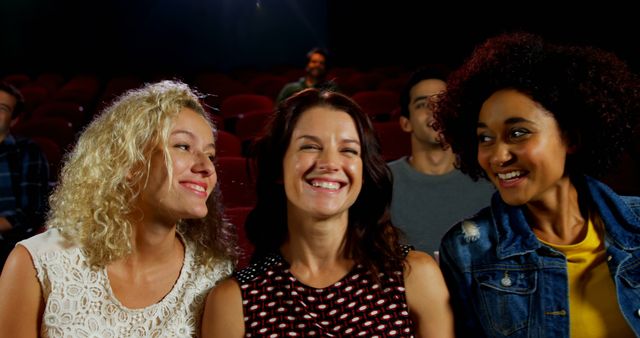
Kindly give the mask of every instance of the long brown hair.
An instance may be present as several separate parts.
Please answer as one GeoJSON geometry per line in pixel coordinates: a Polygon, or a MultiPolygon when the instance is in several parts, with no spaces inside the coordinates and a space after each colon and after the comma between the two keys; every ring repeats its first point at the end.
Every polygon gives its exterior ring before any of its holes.
{"type": "Polygon", "coordinates": [[[380,145],[370,120],[355,102],[342,94],[314,89],[307,89],[282,102],[266,127],[264,135],[254,143],[253,154],[257,167],[257,204],[248,217],[245,225],[248,238],[255,247],[254,260],[273,252],[277,252],[287,237],[287,199],[282,182],[283,172],[283,160],[296,124],[302,113],[316,106],[327,106],[347,113],[353,119],[361,142],[363,169],[363,187],[356,201],[349,209],[349,221],[346,238],[345,255],[374,272],[387,271],[401,267],[404,259],[399,243],[399,230],[391,224],[389,212],[392,190],[391,172],[380,154],[380,145]]]}

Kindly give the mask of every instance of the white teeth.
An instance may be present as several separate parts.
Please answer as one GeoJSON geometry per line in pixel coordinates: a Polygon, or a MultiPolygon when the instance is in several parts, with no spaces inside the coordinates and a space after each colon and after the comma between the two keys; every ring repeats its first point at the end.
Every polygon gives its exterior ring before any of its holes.
{"type": "Polygon", "coordinates": [[[319,187],[327,189],[336,190],[340,188],[340,184],[336,182],[318,181],[313,181],[312,184],[315,187],[319,187]]]}
{"type": "Polygon", "coordinates": [[[506,180],[511,179],[517,177],[518,177],[523,173],[520,171],[514,171],[504,174],[498,174],[496,175],[500,178],[498,179],[506,180]]]}
{"type": "Polygon", "coordinates": [[[205,188],[201,186],[196,184],[186,183],[185,185],[192,189],[197,191],[204,192],[205,190],[205,188]]]}

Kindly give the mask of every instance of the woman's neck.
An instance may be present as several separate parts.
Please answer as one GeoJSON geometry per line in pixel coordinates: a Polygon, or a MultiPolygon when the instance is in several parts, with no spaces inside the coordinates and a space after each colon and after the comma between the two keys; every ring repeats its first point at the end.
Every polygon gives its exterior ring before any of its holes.
{"type": "Polygon", "coordinates": [[[553,244],[565,245],[578,243],[583,240],[586,234],[588,216],[581,211],[578,194],[578,191],[569,178],[567,177],[559,181],[556,188],[552,191],[547,193],[544,198],[526,205],[526,213],[534,232],[538,238],[553,244]]]}
{"type": "Polygon", "coordinates": [[[134,224],[132,238],[131,237],[132,253],[124,260],[134,266],[149,266],[170,260],[176,257],[176,253],[184,251],[184,245],[177,234],[177,230],[175,225],[171,226],[162,225],[151,222],[142,222],[134,224]]]}
{"type": "Polygon", "coordinates": [[[339,280],[353,267],[353,261],[347,258],[345,253],[346,235],[348,220],[348,213],[343,216],[322,220],[316,220],[300,217],[288,216],[288,238],[281,248],[281,253],[290,265],[290,271],[298,279],[305,284],[316,287],[325,287],[339,280]]]}
{"type": "Polygon", "coordinates": [[[132,239],[132,250],[131,254],[108,265],[106,269],[108,279],[115,296],[125,306],[131,308],[142,308],[161,301],[173,288],[179,277],[184,264],[185,252],[185,246],[177,235],[175,227],[161,229],[147,224],[135,224],[132,239]]]}

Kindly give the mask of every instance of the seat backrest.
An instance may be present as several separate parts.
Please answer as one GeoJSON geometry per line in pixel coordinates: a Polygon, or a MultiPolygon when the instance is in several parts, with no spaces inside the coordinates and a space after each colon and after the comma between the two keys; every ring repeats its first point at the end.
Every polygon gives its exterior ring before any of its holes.
{"type": "Polygon", "coordinates": [[[249,160],[241,157],[218,157],[216,164],[217,175],[222,195],[222,203],[226,208],[235,207],[251,207],[255,204],[256,198],[254,176],[252,172],[249,160]]]}
{"type": "Polygon", "coordinates": [[[117,98],[128,91],[132,89],[138,88],[143,85],[143,80],[136,76],[122,76],[112,78],[107,82],[105,88],[100,95],[97,104],[95,111],[100,112],[107,107],[117,98]]]}
{"type": "Polygon", "coordinates": [[[281,76],[270,75],[266,74],[267,75],[260,75],[255,77],[249,82],[249,86],[253,91],[254,93],[267,96],[274,100],[275,100],[277,96],[281,90],[289,81],[285,77],[281,76]]]}
{"type": "Polygon", "coordinates": [[[225,213],[226,219],[235,226],[239,246],[241,250],[237,269],[241,269],[247,266],[253,252],[254,248],[248,239],[245,232],[245,222],[249,212],[254,208],[250,207],[235,207],[231,208],[226,208],[225,213]]]}
{"type": "Polygon", "coordinates": [[[65,81],[64,77],[61,74],[49,72],[47,73],[42,73],[35,79],[34,83],[45,87],[51,94],[63,85],[65,81]]]}
{"type": "Polygon", "coordinates": [[[242,147],[241,140],[235,135],[230,133],[223,130],[218,130],[217,134],[216,143],[216,157],[242,157],[242,147]]]}
{"type": "Polygon", "coordinates": [[[51,118],[60,117],[71,122],[75,128],[80,128],[85,122],[85,112],[84,107],[80,104],[75,102],[55,101],[49,101],[40,105],[33,111],[32,118],[36,119],[43,118],[51,118]]]}
{"type": "Polygon", "coordinates": [[[385,122],[374,122],[373,125],[376,132],[380,140],[381,150],[383,158],[388,162],[407,155],[411,155],[411,135],[401,129],[398,121],[387,121],[385,122]]]}
{"type": "Polygon", "coordinates": [[[48,89],[40,85],[34,84],[30,84],[19,89],[24,98],[25,110],[28,116],[41,104],[48,98],[49,94],[48,89]]]}
{"type": "Polygon", "coordinates": [[[248,141],[253,139],[261,133],[264,129],[265,125],[273,114],[273,109],[264,109],[252,111],[239,117],[238,118],[235,125],[235,133],[241,141],[248,141]]]}
{"type": "Polygon", "coordinates": [[[252,93],[252,91],[248,86],[237,80],[232,78],[225,74],[219,73],[205,73],[197,76],[194,81],[194,87],[200,92],[206,96],[203,100],[208,105],[212,107],[220,107],[223,100],[231,96],[239,94],[252,93]]]}
{"type": "Polygon", "coordinates": [[[16,73],[14,74],[9,74],[4,76],[1,80],[14,86],[19,88],[28,84],[32,81],[29,75],[22,73],[16,73]]]}
{"type": "Polygon", "coordinates": [[[31,138],[38,137],[45,137],[55,142],[60,148],[62,152],[66,151],[69,146],[75,141],[75,137],[73,125],[70,121],[60,117],[48,117],[44,118],[35,118],[25,121],[21,121],[11,128],[13,134],[31,138]]]}
{"type": "Polygon", "coordinates": [[[221,104],[221,115],[226,118],[235,117],[255,110],[264,109],[270,109],[274,107],[274,101],[267,96],[255,94],[238,94],[227,97],[221,104]]]}
{"type": "Polygon", "coordinates": [[[78,103],[85,106],[92,105],[97,99],[100,87],[100,83],[97,77],[90,75],[79,75],[72,78],[53,94],[53,99],[57,101],[69,101],[78,103]]]}
{"type": "Polygon", "coordinates": [[[352,97],[361,107],[366,114],[370,116],[373,120],[380,121],[386,121],[390,119],[391,112],[399,105],[399,96],[396,92],[385,90],[374,90],[370,91],[362,91],[355,93],[352,97]]]}

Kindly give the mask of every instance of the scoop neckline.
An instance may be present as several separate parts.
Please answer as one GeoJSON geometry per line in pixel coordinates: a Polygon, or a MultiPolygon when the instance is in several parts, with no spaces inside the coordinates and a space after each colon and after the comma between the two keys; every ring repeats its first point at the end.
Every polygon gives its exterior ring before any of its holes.
{"type": "Polygon", "coordinates": [[[335,282],[332,283],[325,287],[320,288],[311,286],[300,281],[291,271],[289,262],[285,260],[281,253],[279,252],[275,254],[278,261],[283,264],[283,272],[290,278],[292,282],[300,285],[312,290],[319,292],[332,288],[339,287],[344,284],[348,279],[355,275],[357,271],[362,269],[362,264],[355,263],[349,271],[343,276],[335,282]]]}
{"type": "Polygon", "coordinates": [[[130,308],[124,305],[116,296],[112,289],[106,266],[101,269],[102,278],[104,278],[106,282],[104,284],[109,296],[118,307],[126,311],[133,312],[142,312],[152,310],[160,306],[169,301],[169,299],[176,298],[176,294],[183,288],[179,287],[184,284],[184,280],[187,274],[186,269],[190,264],[192,259],[190,247],[180,234],[178,238],[182,241],[184,248],[184,257],[180,273],[170,291],[157,302],[140,308],[130,308]]]}

